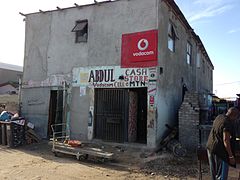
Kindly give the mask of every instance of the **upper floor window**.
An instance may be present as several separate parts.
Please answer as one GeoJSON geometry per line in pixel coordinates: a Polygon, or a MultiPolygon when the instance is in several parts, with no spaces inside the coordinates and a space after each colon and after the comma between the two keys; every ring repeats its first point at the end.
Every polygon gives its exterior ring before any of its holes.
{"type": "Polygon", "coordinates": [[[186,56],[187,60],[187,64],[191,65],[189,64],[191,64],[192,56],[192,46],[188,41],[187,44],[187,58],[186,56]]]}
{"type": "Polygon", "coordinates": [[[88,22],[87,20],[83,20],[81,21],[76,21],[76,24],[72,30],[72,32],[75,32],[75,42],[78,43],[83,42],[87,42],[88,36],[88,22]]]}
{"type": "Polygon", "coordinates": [[[205,62],[204,58],[202,62],[203,66],[203,73],[205,73],[205,62]]]}
{"type": "Polygon", "coordinates": [[[172,23],[169,23],[168,26],[168,49],[172,51],[173,52],[175,52],[175,46],[176,36],[176,32],[175,31],[172,23]]]}
{"type": "Polygon", "coordinates": [[[197,58],[196,65],[197,63],[197,68],[200,68],[201,58],[201,57],[200,53],[197,53],[197,58]]]}

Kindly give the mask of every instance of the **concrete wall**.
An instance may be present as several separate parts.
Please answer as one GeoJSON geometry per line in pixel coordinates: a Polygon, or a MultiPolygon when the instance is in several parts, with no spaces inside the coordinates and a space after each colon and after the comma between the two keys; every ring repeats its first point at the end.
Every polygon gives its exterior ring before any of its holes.
{"type": "Polygon", "coordinates": [[[38,134],[42,137],[45,138],[47,137],[48,123],[49,104],[50,92],[50,88],[49,88],[43,87],[45,88],[34,88],[24,89],[24,91],[22,91],[22,116],[24,117],[35,125],[35,129],[38,134]]]}
{"type": "Polygon", "coordinates": [[[196,70],[198,79],[198,84],[199,92],[202,93],[206,94],[214,92],[213,91],[213,70],[210,64],[202,54],[200,57],[200,63],[196,70]]]}
{"type": "MultiPolygon", "coordinates": [[[[47,87],[52,85],[49,82],[52,76],[59,75],[63,75],[63,79],[71,83],[71,73],[73,67],[120,65],[121,59],[121,40],[122,34],[157,29],[157,11],[156,0],[122,0],[98,5],[86,6],[79,8],[71,8],[62,10],[43,13],[34,13],[26,16],[26,33],[25,50],[24,69],[23,82],[25,86],[23,90],[23,112],[30,120],[35,121],[34,114],[38,114],[38,118],[43,122],[47,122],[48,118],[47,114],[39,114],[38,111],[44,111],[48,108],[49,94],[50,89],[47,87]],[[88,41],[85,43],[75,43],[75,33],[71,31],[75,25],[75,21],[88,19],[88,41]],[[31,99],[33,95],[37,96],[42,89],[46,95],[41,97],[46,106],[33,106],[39,108],[33,109],[27,102],[31,99]],[[29,85],[34,83],[34,89],[29,85]],[[31,109],[31,114],[29,114],[29,109],[31,109]],[[42,86],[46,86],[45,90],[42,86]],[[27,92],[31,92],[29,95],[27,92]]],[[[71,117],[71,123],[70,125],[73,137],[78,138],[86,138],[88,114],[87,105],[87,97],[79,97],[79,89],[73,89],[72,94],[71,117]]],[[[56,88],[61,86],[60,80],[55,86],[56,88]]],[[[45,134],[45,131],[40,132],[45,134]]]]}
{"type": "Polygon", "coordinates": [[[162,74],[157,73],[160,74],[158,82],[158,93],[157,97],[158,101],[157,108],[157,142],[161,141],[161,138],[167,130],[165,126],[167,123],[172,126],[177,125],[178,121],[178,111],[181,105],[182,101],[182,89],[184,84],[187,86],[188,90],[195,92],[212,92],[212,81],[210,77],[210,73],[212,73],[212,68],[208,62],[203,58],[199,59],[201,64],[199,68],[197,66],[197,53],[200,53],[201,57],[203,57],[202,51],[198,51],[199,47],[191,34],[184,26],[177,16],[163,1],[159,1],[159,9],[158,13],[159,18],[158,22],[159,32],[159,67],[162,68],[162,74]],[[173,24],[176,32],[177,36],[175,47],[175,52],[170,51],[168,48],[168,26],[169,20],[173,24]],[[187,64],[186,53],[187,46],[187,42],[190,42],[192,46],[192,56],[191,65],[187,64]],[[208,67],[208,72],[203,74],[202,63],[203,59],[208,67]]]}
{"type": "Polygon", "coordinates": [[[29,74],[33,74],[32,70],[42,79],[47,78],[43,75],[60,74],[65,74],[71,72],[72,67],[81,67],[93,65],[119,65],[121,56],[121,38],[122,34],[127,33],[143,31],[151,29],[156,29],[156,13],[155,0],[151,0],[147,2],[143,0],[137,0],[107,3],[97,6],[87,6],[79,9],[77,8],[67,9],[60,11],[56,11],[45,13],[40,13],[28,15],[26,19],[26,42],[24,78],[26,80],[30,77],[29,74]],[[83,20],[88,19],[89,28],[88,33],[88,43],[75,43],[75,33],[71,31],[77,20],[83,20]],[[34,63],[36,63],[34,68],[27,68],[30,66],[34,63]]]}
{"type": "MultiPolygon", "coordinates": [[[[26,38],[23,82],[26,86],[23,89],[23,112],[30,120],[35,122],[41,134],[46,137],[46,129],[40,130],[40,126],[46,126],[48,119],[48,113],[50,86],[61,88],[63,80],[71,84],[71,76],[73,67],[102,66],[119,66],[121,62],[121,40],[122,34],[145,31],[155,29],[159,29],[159,47],[158,66],[157,94],[154,99],[156,103],[153,111],[149,111],[148,116],[148,146],[155,147],[159,142],[166,129],[165,124],[174,125],[177,123],[178,112],[182,99],[182,86],[185,84],[189,90],[196,91],[204,90],[211,91],[212,85],[212,81],[207,82],[209,75],[202,76],[202,69],[196,67],[196,59],[198,48],[194,39],[178,18],[168,7],[162,0],[122,0],[114,2],[104,3],[97,5],[85,6],[78,8],[70,8],[51,12],[29,14],[26,18],[26,38]],[[88,19],[88,42],[75,43],[75,33],[71,31],[75,25],[75,21],[88,19]],[[167,45],[168,39],[168,25],[169,19],[173,23],[177,32],[176,49],[174,53],[169,50],[167,45]],[[193,45],[192,64],[188,65],[186,59],[186,50],[187,40],[193,45]],[[36,96],[41,98],[42,104],[28,104],[36,96]],[[51,83],[52,77],[56,77],[56,83],[51,83]],[[34,83],[34,88],[29,85],[34,83]],[[160,68],[163,70],[160,75],[160,68]]],[[[87,139],[88,125],[87,126],[89,108],[89,104],[93,105],[93,95],[89,95],[89,88],[87,91],[87,96],[80,97],[79,92],[79,88],[73,88],[71,93],[70,118],[71,137],[76,138],[87,139]]]]}
{"type": "Polygon", "coordinates": [[[89,97],[87,96],[82,96],[80,97],[79,93],[79,89],[80,88],[76,87],[72,89],[72,94],[71,112],[70,125],[71,133],[71,137],[75,139],[78,139],[87,140],[88,130],[88,121],[89,103],[89,97]]]}

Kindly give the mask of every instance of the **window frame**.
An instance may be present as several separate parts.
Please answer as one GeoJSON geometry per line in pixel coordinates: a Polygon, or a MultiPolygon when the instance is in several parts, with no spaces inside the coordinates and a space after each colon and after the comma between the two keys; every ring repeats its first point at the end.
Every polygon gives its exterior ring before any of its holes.
{"type": "Polygon", "coordinates": [[[196,63],[196,67],[200,69],[201,65],[201,53],[199,51],[197,54],[196,63]]]}
{"type": "Polygon", "coordinates": [[[88,20],[86,19],[84,20],[79,20],[75,22],[75,25],[73,29],[72,28],[72,32],[75,32],[75,43],[80,43],[89,41],[88,40],[88,20]],[[82,23],[86,23],[86,25],[85,25],[80,29],[82,30],[78,30],[79,23],[80,24],[82,23]]]}
{"type": "Polygon", "coordinates": [[[177,37],[176,32],[174,28],[174,26],[172,22],[169,22],[168,25],[168,48],[171,52],[175,52],[176,50],[176,41],[177,37]]]}
{"type": "Polygon", "coordinates": [[[204,58],[202,62],[203,70],[203,74],[205,74],[205,60],[204,58]]]}
{"type": "Polygon", "coordinates": [[[188,41],[187,40],[186,54],[186,60],[188,65],[192,65],[192,44],[188,41]]]}

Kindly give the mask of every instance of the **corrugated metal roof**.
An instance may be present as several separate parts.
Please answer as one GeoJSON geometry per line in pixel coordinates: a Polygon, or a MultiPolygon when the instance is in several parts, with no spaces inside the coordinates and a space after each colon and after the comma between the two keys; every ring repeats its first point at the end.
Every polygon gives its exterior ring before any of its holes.
{"type": "Polygon", "coordinates": [[[23,67],[21,66],[19,66],[11,64],[4,63],[0,62],[0,69],[13,70],[14,71],[23,72],[23,67]]]}

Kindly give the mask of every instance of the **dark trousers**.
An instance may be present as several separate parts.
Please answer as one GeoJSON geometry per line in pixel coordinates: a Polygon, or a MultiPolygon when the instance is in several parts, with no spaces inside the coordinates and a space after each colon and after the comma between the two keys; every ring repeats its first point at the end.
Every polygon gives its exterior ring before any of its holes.
{"type": "Polygon", "coordinates": [[[207,151],[208,157],[210,169],[211,179],[214,180],[227,180],[228,176],[229,165],[224,161],[219,158],[214,154],[210,153],[208,149],[207,151]]]}

